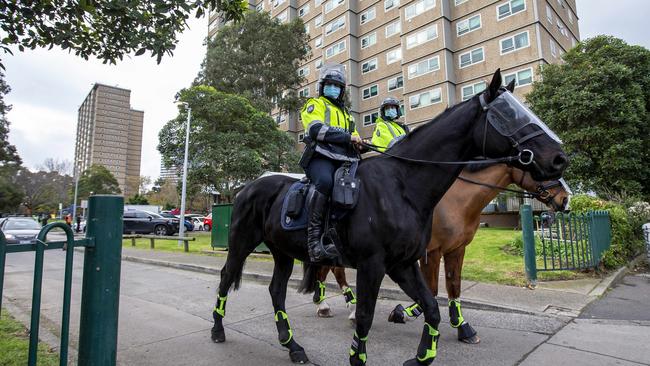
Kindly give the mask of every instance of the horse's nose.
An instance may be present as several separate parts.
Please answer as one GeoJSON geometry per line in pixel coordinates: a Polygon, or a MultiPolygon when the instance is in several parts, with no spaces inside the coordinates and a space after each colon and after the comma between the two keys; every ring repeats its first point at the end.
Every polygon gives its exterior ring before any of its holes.
{"type": "Polygon", "coordinates": [[[562,152],[561,152],[556,155],[552,161],[552,168],[557,172],[563,172],[566,168],[568,165],[568,159],[566,155],[562,152]]]}

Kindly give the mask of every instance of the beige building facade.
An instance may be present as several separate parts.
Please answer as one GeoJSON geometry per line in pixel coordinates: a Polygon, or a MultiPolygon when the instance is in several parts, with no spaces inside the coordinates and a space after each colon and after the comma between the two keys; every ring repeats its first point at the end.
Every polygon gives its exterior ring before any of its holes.
{"type": "MultiPolygon", "coordinates": [[[[516,94],[521,96],[529,92],[533,82],[539,78],[539,68],[546,64],[560,62],[561,54],[574,46],[580,40],[575,0],[326,0],[259,0],[249,2],[252,8],[268,12],[283,23],[298,17],[302,19],[310,36],[311,57],[301,67],[300,72],[307,80],[298,90],[300,96],[309,97],[317,96],[319,69],[330,62],[345,65],[352,112],[361,137],[369,137],[372,132],[379,105],[385,97],[392,96],[402,100],[404,121],[413,127],[429,121],[448,107],[469,98],[484,89],[497,68],[501,69],[506,83],[514,79],[517,85],[516,94]]],[[[303,135],[303,128],[298,111],[274,116],[280,128],[289,132],[299,145],[303,135]]],[[[212,35],[219,23],[211,22],[210,30],[212,35]]]]}
{"type": "Polygon", "coordinates": [[[144,112],[132,109],[130,105],[130,90],[101,84],[95,84],[79,108],[75,151],[76,173],[81,173],[94,164],[103,165],[114,175],[124,196],[128,197],[138,193],[140,173],[143,124],[144,112]]]}

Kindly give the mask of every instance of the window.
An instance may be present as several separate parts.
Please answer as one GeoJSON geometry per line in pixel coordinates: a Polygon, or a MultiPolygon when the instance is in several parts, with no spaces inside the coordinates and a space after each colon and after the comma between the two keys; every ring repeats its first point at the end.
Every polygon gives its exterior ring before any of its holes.
{"type": "Polygon", "coordinates": [[[378,93],[378,85],[374,85],[368,88],[363,89],[362,92],[362,97],[364,100],[376,96],[378,93]]]}
{"type": "Polygon", "coordinates": [[[366,62],[362,63],[362,74],[364,74],[377,69],[377,58],[375,58],[366,62]]]}
{"type": "Polygon", "coordinates": [[[376,15],[376,12],[375,7],[373,7],[371,8],[360,15],[360,24],[364,24],[368,22],[369,21],[374,19],[376,15]]]}
{"type": "Polygon", "coordinates": [[[439,60],[439,56],[435,56],[435,57],[425,60],[419,62],[415,64],[410,65],[408,68],[408,75],[409,79],[411,79],[440,69],[439,60]]]}
{"type": "Polygon", "coordinates": [[[466,86],[462,88],[462,100],[464,101],[469,99],[475,95],[485,90],[486,88],[486,83],[484,82],[480,82],[470,85],[466,86]]]}
{"type": "Polygon", "coordinates": [[[437,88],[432,90],[428,91],[409,97],[409,104],[411,110],[422,107],[442,102],[441,93],[441,88],[437,88]]]}
{"type": "Polygon", "coordinates": [[[388,80],[388,90],[389,92],[403,87],[403,76],[399,76],[388,80]]]}
{"type": "Polygon", "coordinates": [[[424,43],[434,39],[438,37],[437,26],[438,25],[434,25],[430,27],[418,32],[411,35],[407,36],[406,41],[406,48],[409,49],[420,45],[424,43]]]}
{"type": "Polygon", "coordinates": [[[298,133],[298,142],[303,142],[304,138],[304,133],[300,133],[299,135],[298,133]]]}
{"type": "Polygon", "coordinates": [[[256,7],[256,11],[260,12],[264,10],[264,2],[260,2],[256,7]]]}
{"type": "Polygon", "coordinates": [[[319,59],[315,61],[315,69],[317,69],[317,70],[321,68],[323,63],[322,60],[323,59],[319,59]]]}
{"type": "Polygon", "coordinates": [[[364,127],[367,126],[374,124],[379,115],[376,111],[375,113],[368,114],[363,116],[363,125],[364,127]]]}
{"type": "Polygon", "coordinates": [[[287,0],[274,0],[273,2],[273,6],[274,8],[277,7],[285,2],[287,0]]]}
{"type": "Polygon", "coordinates": [[[286,22],[288,14],[287,10],[285,10],[277,16],[277,19],[282,23],[286,22]]]}
{"type": "Polygon", "coordinates": [[[386,38],[398,33],[401,31],[401,24],[399,20],[397,21],[392,23],[386,26],[385,31],[386,38]]]}
{"type": "Polygon", "coordinates": [[[344,2],[344,0],[329,0],[325,5],[325,13],[327,13],[331,11],[338,6],[344,2]]]}
{"type": "Polygon", "coordinates": [[[322,37],[320,36],[315,39],[315,47],[318,48],[322,47],[322,37]]]}
{"type": "Polygon", "coordinates": [[[331,46],[326,49],[326,58],[329,58],[342,52],[345,51],[346,47],[346,41],[344,40],[340,42],[331,46]]]}
{"type": "Polygon", "coordinates": [[[309,97],[309,87],[305,87],[299,91],[299,95],[302,99],[303,98],[309,97]]]}
{"type": "Polygon", "coordinates": [[[525,0],[511,0],[506,3],[497,7],[497,20],[500,20],[515,14],[526,10],[525,0]]]}
{"type": "Polygon", "coordinates": [[[310,26],[309,24],[305,24],[304,27],[306,35],[307,34],[311,33],[310,32],[310,26]]]}
{"type": "Polygon", "coordinates": [[[551,53],[553,57],[557,57],[557,46],[554,40],[550,40],[550,47],[551,53]]]}
{"type": "Polygon", "coordinates": [[[399,48],[387,52],[386,56],[387,60],[386,64],[390,64],[393,63],[402,59],[402,53],[401,48],[399,48]]]}
{"type": "Polygon", "coordinates": [[[281,113],[276,116],[276,123],[279,124],[284,123],[286,120],[286,115],[285,113],[281,113]]]}
{"type": "Polygon", "coordinates": [[[385,0],[384,3],[384,7],[385,11],[387,11],[391,9],[396,8],[399,6],[399,0],[385,0]]]}
{"type": "Polygon", "coordinates": [[[459,58],[460,68],[462,68],[484,61],[484,51],[483,47],[481,47],[460,55],[459,58]]]}
{"type": "Polygon", "coordinates": [[[457,6],[463,3],[469,1],[467,0],[455,0],[455,6],[457,6]]]}
{"type": "Polygon", "coordinates": [[[512,80],[515,80],[515,86],[521,86],[525,85],[532,84],[533,80],[533,73],[532,68],[528,68],[511,74],[505,75],[504,80],[504,85],[508,85],[512,80]]]}
{"type": "Polygon", "coordinates": [[[527,31],[514,35],[514,36],[503,39],[500,41],[501,55],[518,50],[518,49],[525,48],[529,46],[529,35],[528,31],[527,31]]]}
{"type": "Polygon", "coordinates": [[[406,7],[405,11],[405,15],[407,20],[421,14],[426,11],[435,7],[435,0],[419,0],[413,4],[406,7]]]}
{"type": "Polygon", "coordinates": [[[546,14],[548,22],[553,23],[553,12],[551,7],[547,4],[546,7],[546,14]]]}
{"type": "Polygon", "coordinates": [[[314,21],[315,27],[320,27],[322,24],[322,18],[323,20],[322,14],[319,14],[315,19],[314,21]]]}
{"type": "Polygon", "coordinates": [[[569,38],[567,29],[566,28],[563,22],[562,22],[559,17],[557,20],[557,25],[558,31],[566,37],[569,38]]]}
{"type": "Polygon", "coordinates": [[[315,0],[315,6],[318,6],[322,4],[323,0],[315,0]]]}
{"type": "Polygon", "coordinates": [[[345,15],[327,24],[325,28],[326,35],[328,35],[332,33],[341,28],[345,27],[345,15]]]}
{"type": "Polygon", "coordinates": [[[362,38],[361,39],[361,49],[369,47],[375,44],[376,42],[376,32],[374,32],[362,38]]]}
{"type": "Polygon", "coordinates": [[[464,20],[457,23],[457,35],[460,36],[471,32],[477,29],[481,28],[481,18],[480,14],[464,20]]]}
{"type": "Polygon", "coordinates": [[[310,74],[310,70],[309,66],[305,66],[305,67],[299,69],[298,71],[298,75],[302,77],[308,76],[310,74]]]}
{"type": "Polygon", "coordinates": [[[572,11],[569,10],[568,13],[568,18],[570,23],[572,24],[574,23],[574,19],[573,16],[572,11]]]}
{"type": "Polygon", "coordinates": [[[307,5],[306,5],[299,9],[298,13],[299,17],[302,17],[308,13],[309,13],[310,9],[310,7],[308,3],[307,5]]]}

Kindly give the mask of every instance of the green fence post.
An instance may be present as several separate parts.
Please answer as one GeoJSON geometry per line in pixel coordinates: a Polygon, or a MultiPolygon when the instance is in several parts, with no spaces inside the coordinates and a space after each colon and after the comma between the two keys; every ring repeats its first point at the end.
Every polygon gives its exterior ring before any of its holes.
{"type": "Polygon", "coordinates": [[[537,279],[536,258],[534,234],[533,218],[531,205],[527,204],[521,205],[520,212],[522,233],[524,248],[524,262],[527,279],[529,286],[536,286],[537,279]]]}
{"type": "Polygon", "coordinates": [[[5,264],[6,252],[6,240],[4,235],[1,231],[0,234],[0,314],[1,316],[2,303],[2,299],[4,279],[5,264]]]}
{"type": "Polygon", "coordinates": [[[94,247],[85,249],[79,340],[78,365],[115,365],[116,361],[119,301],[122,239],[123,221],[122,220],[124,201],[122,196],[104,195],[96,195],[89,198],[87,237],[95,241],[94,247]]]}

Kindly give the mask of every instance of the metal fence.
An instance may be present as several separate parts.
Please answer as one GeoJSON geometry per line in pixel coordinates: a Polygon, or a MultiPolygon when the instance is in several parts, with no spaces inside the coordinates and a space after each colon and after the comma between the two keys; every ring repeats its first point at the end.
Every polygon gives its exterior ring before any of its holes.
{"type": "Polygon", "coordinates": [[[524,259],[528,281],[534,284],[537,278],[537,272],[542,271],[571,270],[593,268],[597,267],[600,262],[602,254],[608,249],[611,243],[611,225],[608,211],[593,211],[583,214],[567,213],[569,214],[560,213],[552,214],[547,212],[533,218],[531,206],[523,205],[520,211],[522,224],[524,247],[524,259]]]}
{"type": "Polygon", "coordinates": [[[85,238],[75,240],[71,228],[63,223],[52,223],[42,228],[35,244],[7,244],[5,236],[0,231],[0,312],[1,306],[6,255],[11,253],[26,252],[35,252],[35,261],[31,313],[28,365],[37,365],[37,355],[44,255],[45,250],[62,249],[66,250],[60,347],[60,365],[67,365],[73,261],[75,247],[85,247],[80,318],[78,365],[115,365],[116,361],[120,278],[121,266],[123,196],[98,195],[90,197],[87,233],[85,238]],[[56,228],[63,229],[66,235],[66,241],[46,241],[47,233],[56,228]]]}

